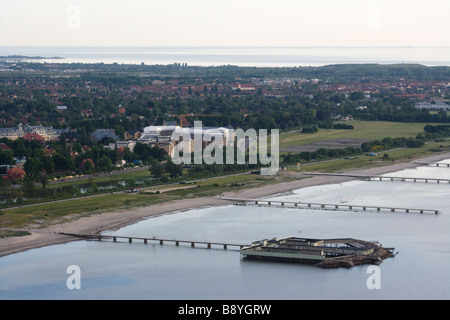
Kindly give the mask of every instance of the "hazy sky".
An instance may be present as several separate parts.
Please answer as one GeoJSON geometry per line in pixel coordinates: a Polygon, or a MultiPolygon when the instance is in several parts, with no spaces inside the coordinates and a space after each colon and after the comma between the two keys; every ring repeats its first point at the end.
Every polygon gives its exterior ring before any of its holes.
{"type": "Polygon", "coordinates": [[[0,0],[0,46],[409,46],[450,46],[450,0],[313,0],[228,0],[224,1],[208,0],[38,0],[0,0]]]}

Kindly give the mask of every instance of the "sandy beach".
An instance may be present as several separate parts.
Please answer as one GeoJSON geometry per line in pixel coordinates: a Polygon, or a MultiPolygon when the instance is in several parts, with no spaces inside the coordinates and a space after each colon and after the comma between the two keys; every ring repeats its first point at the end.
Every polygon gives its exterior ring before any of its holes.
{"type": "MultiPolygon", "coordinates": [[[[88,217],[84,217],[62,224],[56,224],[46,228],[29,230],[32,235],[19,237],[8,237],[0,239],[0,257],[11,254],[35,248],[74,241],[77,239],[72,237],[59,234],[59,232],[72,233],[96,233],[107,230],[115,230],[124,226],[136,223],[141,220],[149,217],[172,212],[204,207],[228,205],[230,201],[223,200],[218,197],[202,197],[175,201],[124,211],[116,211],[93,215],[88,217]]],[[[222,194],[223,197],[258,198],[289,192],[293,190],[313,186],[340,183],[352,180],[355,178],[338,176],[312,176],[305,179],[280,183],[236,192],[227,192],[222,194]]],[[[385,166],[366,169],[348,171],[347,173],[356,174],[379,175],[419,166],[416,161],[404,162],[385,166]]],[[[450,159],[450,153],[429,156],[419,160],[422,162],[432,162],[450,159]]],[[[300,176],[302,173],[295,173],[300,176]]]]}

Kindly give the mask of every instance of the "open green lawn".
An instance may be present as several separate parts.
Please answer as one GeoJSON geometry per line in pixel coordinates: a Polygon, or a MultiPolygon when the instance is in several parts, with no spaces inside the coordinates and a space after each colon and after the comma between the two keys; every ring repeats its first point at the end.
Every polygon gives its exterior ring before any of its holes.
{"type": "Polygon", "coordinates": [[[419,133],[423,132],[426,125],[426,123],[404,123],[392,122],[370,121],[353,121],[348,123],[354,126],[354,130],[332,129],[319,129],[319,131],[313,134],[305,134],[297,132],[280,135],[280,148],[289,147],[306,144],[337,139],[354,139],[375,140],[387,137],[395,138],[396,137],[414,137],[419,133]]]}
{"type": "MultiPolygon", "coordinates": [[[[315,163],[314,162],[306,163],[301,166],[301,171],[330,172],[340,172],[355,169],[383,166],[400,162],[409,161],[438,153],[450,152],[450,140],[446,140],[445,142],[435,142],[429,143],[420,148],[403,148],[380,153],[376,156],[368,156],[352,157],[351,159],[333,160],[315,163]],[[389,155],[389,160],[382,160],[385,153],[389,155]]],[[[289,170],[294,171],[298,171],[297,167],[290,167],[289,170]]]]}

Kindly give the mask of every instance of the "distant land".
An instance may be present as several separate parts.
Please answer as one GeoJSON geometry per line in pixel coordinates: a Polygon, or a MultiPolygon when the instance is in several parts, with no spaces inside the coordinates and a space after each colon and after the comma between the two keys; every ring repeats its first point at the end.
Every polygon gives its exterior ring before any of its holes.
{"type": "Polygon", "coordinates": [[[0,56],[0,59],[33,59],[35,60],[40,59],[38,60],[47,59],[65,59],[62,57],[50,57],[32,56],[14,55],[9,55],[7,56],[0,56]]]}

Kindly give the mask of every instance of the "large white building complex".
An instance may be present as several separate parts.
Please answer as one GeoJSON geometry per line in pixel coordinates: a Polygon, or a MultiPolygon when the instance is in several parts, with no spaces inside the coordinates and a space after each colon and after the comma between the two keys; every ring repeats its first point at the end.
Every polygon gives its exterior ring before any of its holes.
{"type": "Polygon", "coordinates": [[[138,140],[139,142],[157,146],[164,149],[169,155],[173,157],[174,147],[180,143],[184,143],[184,150],[188,152],[193,152],[194,148],[194,139],[198,138],[202,139],[202,148],[205,148],[210,142],[220,140],[223,147],[228,139],[234,139],[234,128],[216,127],[200,127],[162,126],[150,126],[145,128],[143,134],[138,140]]]}

